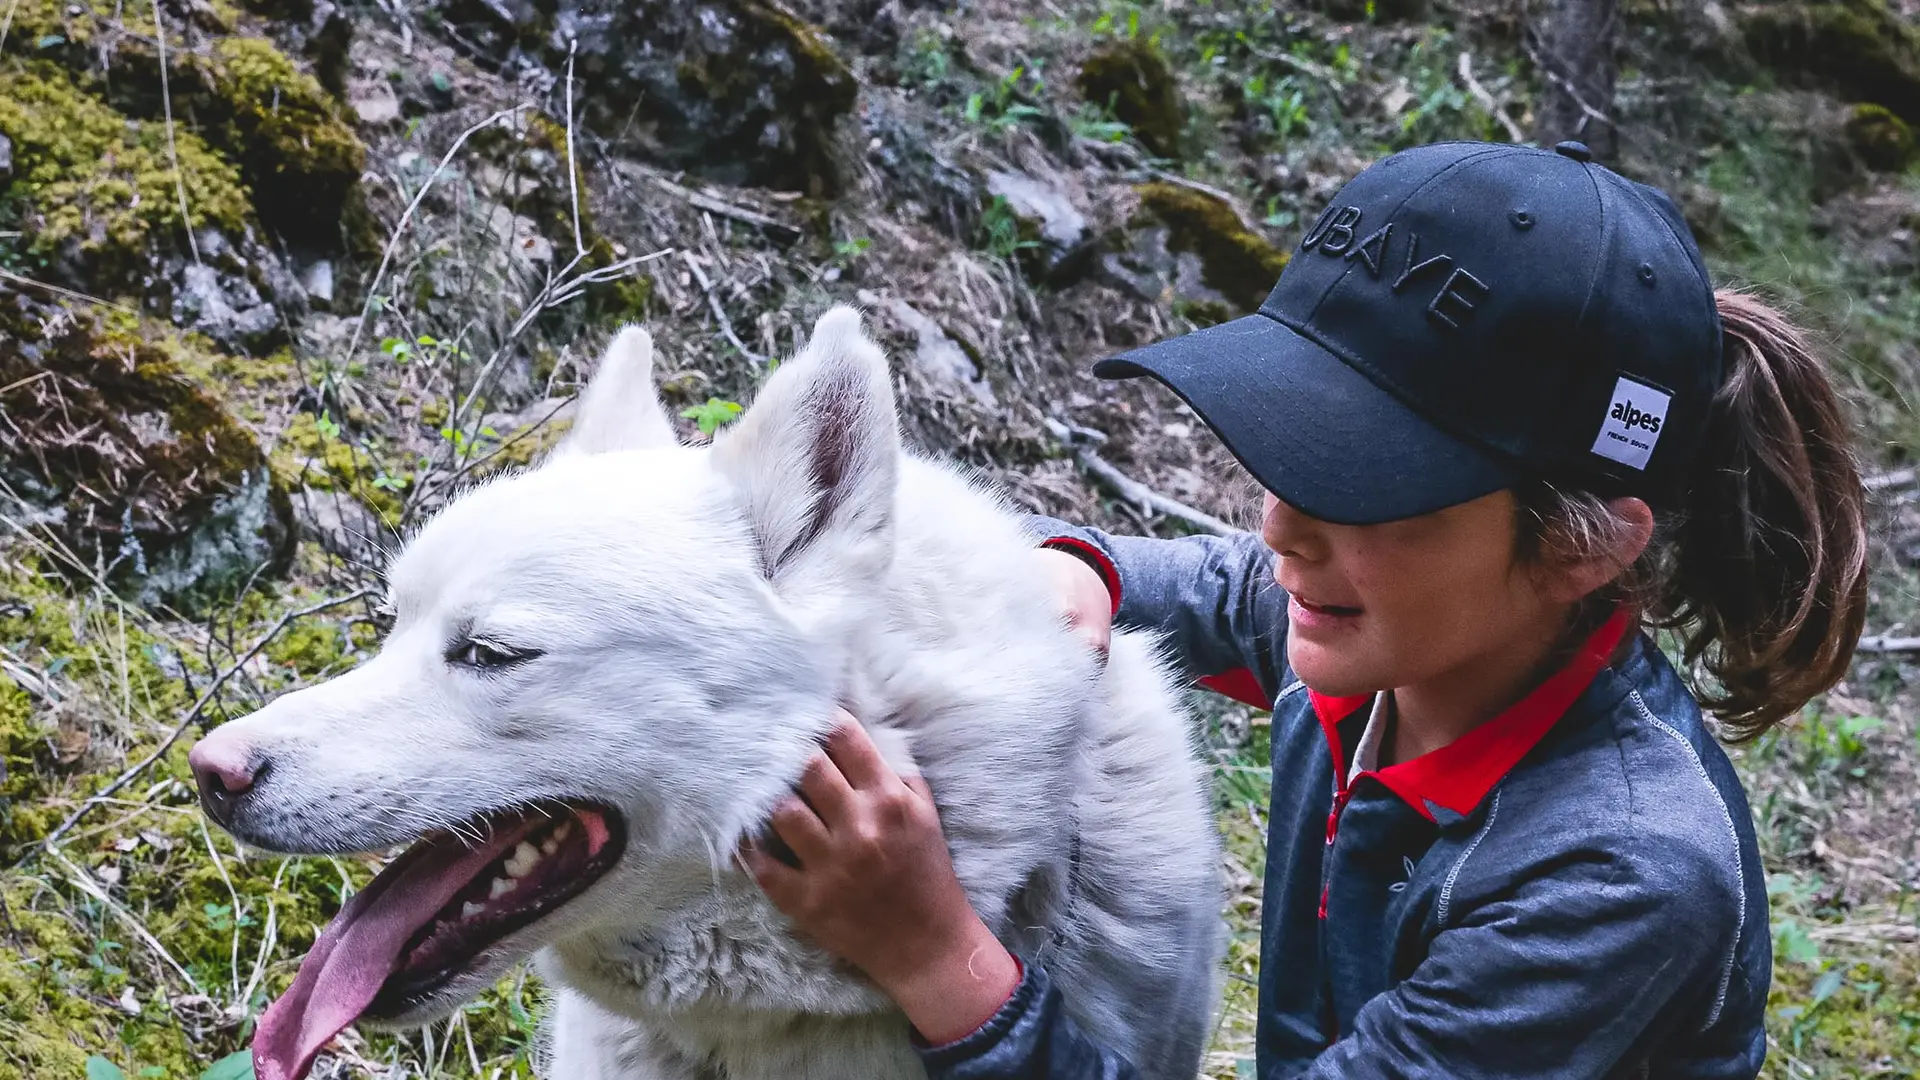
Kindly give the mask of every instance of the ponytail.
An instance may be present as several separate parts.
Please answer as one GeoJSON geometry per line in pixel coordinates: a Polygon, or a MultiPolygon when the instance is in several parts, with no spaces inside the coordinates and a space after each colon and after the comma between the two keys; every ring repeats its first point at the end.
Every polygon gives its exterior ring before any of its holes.
{"type": "MultiPolygon", "coordinates": [[[[1636,563],[1592,600],[1608,607],[1623,600],[1637,609],[1646,625],[1676,633],[1687,666],[1699,675],[1694,691],[1733,742],[1757,737],[1845,676],[1865,622],[1867,579],[1866,498],[1841,402],[1806,335],[1781,314],[1748,294],[1717,291],[1726,375],[1711,409],[1685,510],[1671,520],[1657,522],[1654,540],[1636,563]]],[[[1521,556],[1534,559],[1582,558],[1604,549],[1623,527],[1603,499],[1542,485],[1521,492],[1521,556]]]]}

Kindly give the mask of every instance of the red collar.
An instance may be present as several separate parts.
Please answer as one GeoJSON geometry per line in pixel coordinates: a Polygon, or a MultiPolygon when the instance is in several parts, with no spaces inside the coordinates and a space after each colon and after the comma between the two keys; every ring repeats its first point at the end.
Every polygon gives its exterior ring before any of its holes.
{"type": "MultiPolygon", "coordinates": [[[[1631,618],[1622,607],[1583,643],[1573,660],[1500,715],[1474,729],[1444,747],[1366,775],[1374,777],[1431,821],[1430,803],[1466,816],[1530,749],[1538,743],[1599,674],[1626,633],[1631,618]]],[[[1328,697],[1308,689],[1310,700],[1327,738],[1341,792],[1347,791],[1345,758],[1336,725],[1372,700],[1372,696],[1328,697]]]]}

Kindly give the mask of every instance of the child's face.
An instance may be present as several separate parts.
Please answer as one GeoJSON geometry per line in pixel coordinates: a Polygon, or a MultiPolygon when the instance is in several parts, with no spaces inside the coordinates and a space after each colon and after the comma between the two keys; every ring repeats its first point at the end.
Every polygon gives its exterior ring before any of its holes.
{"type": "Polygon", "coordinates": [[[1308,686],[1324,694],[1343,696],[1472,678],[1476,669],[1507,670],[1527,652],[1543,652],[1555,640],[1571,606],[1541,585],[1540,574],[1516,562],[1516,503],[1511,493],[1503,491],[1461,505],[1403,521],[1367,526],[1338,526],[1308,516],[1267,494],[1262,529],[1265,541],[1277,554],[1275,580],[1290,594],[1288,652],[1289,665],[1308,686]]]}

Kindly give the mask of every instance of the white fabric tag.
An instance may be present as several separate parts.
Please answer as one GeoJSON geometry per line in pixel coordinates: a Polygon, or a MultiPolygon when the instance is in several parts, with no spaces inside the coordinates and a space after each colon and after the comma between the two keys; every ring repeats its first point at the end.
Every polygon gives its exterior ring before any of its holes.
{"type": "Polygon", "coordinates": [[[1671,396],[1622,375],[1617,381],[1610,405],[1592,449],[1593,453],[1638,470],[1645,470],[1667,416],[1671,396]]]}

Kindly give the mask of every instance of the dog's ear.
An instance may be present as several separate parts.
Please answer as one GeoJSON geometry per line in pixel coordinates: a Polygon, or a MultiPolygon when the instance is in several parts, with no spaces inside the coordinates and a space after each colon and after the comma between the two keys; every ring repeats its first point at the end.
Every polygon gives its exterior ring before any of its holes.
{"type": "Polygon", "coordinates": [[[596,371],[578,400],[571,430],[553,452],[553,457],[675,445],[678,438],[652,383],[653,345],[649,332],[638,326],[624,326],[611,341],[596,371]]]}
{"type": "Polygon", "coordinates": [[[891,559],[893,499],[900,445],[887,361],[879,347],[864,334],[857,311],[838,305],[819,319],[805,348],[770,377],[747,413],[720,434],[713,451],[718,468],[736,486],[759,548],[765,573],[790,600],[876,580],[891,559]]]}

